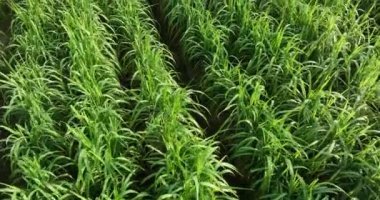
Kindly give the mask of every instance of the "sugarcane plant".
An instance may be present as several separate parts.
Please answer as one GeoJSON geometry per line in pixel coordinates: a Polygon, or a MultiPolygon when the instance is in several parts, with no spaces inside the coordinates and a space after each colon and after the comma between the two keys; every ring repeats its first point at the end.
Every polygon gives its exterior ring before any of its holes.
{"type": "Polygon", "coordinates": [[[144,177],[143,184],[147,185],[147,192],[155,199],[214,199],[225,198],[232,199],[236,196],[222,176],[226,173],[230,173],[235,169],[217,157],[218,148],[213,140],[205,139],[201,129],[193,117],[192,112],[200,115],[199,106],[190,97],[194,91],[183,89],[175,82],[172,64],[172,57],[164,45],[158,41],[158,33],[151,18],[151,14],[146,2],[139,0],[123,0],[113,3],[104,8],[112,11],[108,12],[111,26],[115,30],[119,42],[118,49],[123,53],[120,60],[121,65],[128,66],[134,70],[133,81],[139,83],[137,99],[141,103],[133,113],[135,119],[144,119],[145,123],[144,129],[139,133],[143,136],[145,145],[142,150],[147,154],[142,161],[148,163],[148,171],[155,172],[144,177]]]}

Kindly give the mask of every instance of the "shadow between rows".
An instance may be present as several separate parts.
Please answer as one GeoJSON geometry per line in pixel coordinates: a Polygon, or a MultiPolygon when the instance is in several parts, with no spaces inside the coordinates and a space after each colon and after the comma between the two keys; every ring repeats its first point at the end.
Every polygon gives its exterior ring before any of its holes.
{"type": "MultiPolygon", "coordinates": [[[[7,56],[6,48],[7,47],[11,36],[11,24],[12,16],[11,9],[5,4],[1,4],[0,7],[0,69],[1,73],[6,73],[5,66],[5,60],[7,56]]],[[[11,183],[10,176],[11,176],[10,161],[5,157],[8,153],[4,142],[0,142],[0,183],[9,184],[11,183]]],[[[0,141],[4,141],[7,137],[9,135],[4,129],[0,129],[0,141]]],[[[3,107],[5,104],[5,99],[4,92],[0,90],[0,107],[3,107]]],[[[0,119],[2,119],[4,113],[4,109],[0,108],[0,119]]],[[[3,187],[1,184],[0,188],[3,187]]],[[[0,194],[0,198],[2,197],[0,194]]]]}

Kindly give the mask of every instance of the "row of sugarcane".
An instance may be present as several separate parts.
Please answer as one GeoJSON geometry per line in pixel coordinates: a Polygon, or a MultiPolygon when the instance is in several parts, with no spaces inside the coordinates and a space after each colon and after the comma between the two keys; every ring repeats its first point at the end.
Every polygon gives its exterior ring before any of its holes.
{"type": "Polygon", "coordinates": [[[180,87],[174,80],[171,56],[164,45],[158,41],[158,34],[153,24],[147,3],[140,0],[117,1],[105,6],[104,2],[87,0],[83,1],[65,0],[65,1],[26,0],[24,1],[11,1],[10,6],[14,12],[14,27],[12,31],[12,56],[8,60],[9,72],[2,74],[2,89],[6,94],[6,102],[3,128],[9,135],[5,141],[12,170],[12,185],[2,185],[0,190],[2,197],[12,199],[203,199],[235,198],[236,194],[223,178],[224,174],[233,172],[234,168],[217,157],[218,147],[213,140],[205,138],[200,127],[194,119],[191,113],[199,113],[200,106],[190,99],[191,91],[180,87]],[[139,87],[133,88],[120,84],[119,76],[125,71],[133,71],[133,78],[130,82],[136,82],[139,87]]]}
{"type": "Polygon", "coordinates": [[[11,52],[7,59],[8,70],[2,74],[2,90],[5,94],[6,102],[3,128],[10,135],[5,141],[11,163],[13,184],[2,186],[0,193],[10,199],[250,199],[285,199],[356,198],[377,199],[380,190],[378,145],[379,139],[379,75],[380,71],[378,27],[369,19],[369,12],[359,12],[355,1],[343,0],[334,2],[316,1],[271,1],[267,2],[235,0],[214,1],[166,0],[156,2],[167,26],[166,34],[181,35],[180,45],[185,59],[191,64],[190,72],[203,71],[196,74],[194,88],[201,92],[182,87],[176,83],[172,56],[165,45],[159,42],[159,35],[148,4],[145,0],[124,0],[108,2],[91,0],[81,1],[22,0],[8,2],[14,13],[11,52]],[[220,119],[220,125],[210,138],[206,135],[194,116],[208,117],[220,119]]]}
{"type": "Polygon", "coordinates": [[[326,2],[322,1],[290,1],[248,2],[239,0],[211,1],[190,1],[182,0],[159,3],[169,29],[182,33],[181,44],[186,58],[197,68],[200,64],[205,70],[204,75],[198,83],[202,91],[212,99],[205,106],[215,111],[217,116],[229,113],[215,136],[226,146],[229,162],[235,165],[247,181],[244,185],[245,191],[240,198],[293,199],[316,199],[329,197],[344,198],[348,197],[372,199],[379,198],[379,159],[378,155],[379,129],[379,43],[378,28],[372,23],[368,12],[360,13],[357,2],[349,1],[326,2]]]}

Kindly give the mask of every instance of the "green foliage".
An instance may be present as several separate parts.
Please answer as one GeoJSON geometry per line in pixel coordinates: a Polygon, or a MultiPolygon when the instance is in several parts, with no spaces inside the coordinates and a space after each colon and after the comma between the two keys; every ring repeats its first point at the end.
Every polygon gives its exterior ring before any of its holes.
{"type": "Polygon", "coordinates": [[[135,70],[134,78],[140,83],[137,100],[142,103],[134,113],[135,117],[140,119],[148,116],[145,120],[147,124],[145,130],[141,131],[145,142],[144,151],[147,155],[145,159],[153,173],[147,176],[144,181],[154,182],[148,186],[148,190],[154,199],[206,199],[234,198],[234,193],[222,177],[226,173],[233,172],[233,167],[217,158],[216,154],[217,150],[216,144],[208,139],[201,139],[202,131],[190,113],[199,113],[197,106],[190,98],[192,92],[179,87],[173,78],[174,74],[170,68],[172,63],[170,54],[162,44],[157,41],[158,34],[151,20],[147,6],[144,2],[137,0],[121,0],[110,5],[111,10],[109,20],[118,36],[120,52],[124,52],[121,61],[122,65],[129,66],[135,70]]]}
{"type": "Polygon", "coordinates": [[[0,0],[0,92],[3,98],[1,133],[10,135],[1,141],[2,151],[6,153],[4,160],[10,161],[12,183],[0,185],[0,198],[5,199],[262,199],[380,199],[380,60],[379,3],[374,1],[340,0],[333,1],[319,0],[207,0],[150,0],[120,0],[116,1],[74,0],[0,0]],[[190,87],[181,87],[177,82],[181,72],[192,78],[190,87]],[[174,49],[162,43],[164,34],[180,49],[174,49]],[[12,20],[10,35],[6,30],[10,24],[5,25],[11,16],[12,20]],[[186,68],[179,66],[178,57],[186,61],[186,68]]]}
{"type": "Polygon", "coordinates": [[[231,56],[239,63],[247,76],[242,78],[241,87],[231,88],[231,92],[239,95],[232,96],[228,108],[237,119],[230,118],[226,123],[224,132],[228,132],[227,138],[232,150],[231,157],[241,164],[242,160],[248,161],[242,167],[252,178],[252,188],[261,190],[265,198],[279,197],[292,199],[296,197],[303,199],[316,198],[327,196],[347,196],[359,198],[378,198],[378,175],[367,178],[367,174],[378,174],[378,158],[369,158],[377,153],[376,144],[378,140],[378,105],[374,105],[379,75],[379,52],[376,48],[376,28],[371,25],[368,12],[359,13],[356,3],[339,1],[327,6],[314,2],[292,1],[272,1],[266,4],[259,2],[245,4],[238,0],[227,0],[222,3],[218,1],[207,6],[221,24],[228,24],[228,40],[224,46],[231,56]],[[230,130],[237,131],[232,136],[230,130]]]}
{"type": "Polygon", "coordinates": [[[59,63],[54,53],[59,35],[55,30],[52,4],[46,1],[28,1],[18,4],[10,2],[11,7],[15,14],[13,36],[13,45],[11,49],[13,56],[8,60],[8,64],[11,68],[9,74],[2,74],[1,89],[5,91],[7,105],[5,107],[4,121],[5,125],[4,129],[11,134],[6,140],[12,166],[13,176],[22,180],[15,179],[16,182],[25,182],[26,188],[10,187],[1,190],[13,199],[44,198],[55,198],[59,196],[68,195],[69,184],[64,180],[70,176],[64,171],[64,166],[70,165],[72,161],[63,148],[67,139],[61,136],[62,133],[54,119],[55,114],[66,111],[65,102],[66,98],[62,93],[64,89],[63,80],[57,67],[59,63]]]}
{"type": "Polygon", "coordinates": [[[249,187],[254,191],[259,191],[260,198],[295,198],[306,199],[333,196],[341,198],[345,196],[361,198],[378,198],[378,175],[368,178],[366,174],[378,174],[378,157],[370,160],[370,155],[377,155],[378,127],[377,105],[373,106],[374,96],[365,98],[361,95],[374,94],[378,84],[379,70],[378,59],[379,55],[374,44],[378,38],[371,26],[368,13],[358,14],[357,5],[351,2],[339,2],[323,6],[317,3],[297,1],[243,2],[245,1],[230,1],[208,1],[206,5],[200,1],[166,1],[162,7],[171,30],[180,30],[183,34],[182,47],[190,62],[204,67],[206,72],[199,86],[213,99],[206,107],[211,108],[216,107],[218,115],[228,114],[218,134],[221,141],[228,146],[230,159],[250,181],[249,187]],[[366,82],[369,88],[365,88],[362,81],[366,82]],[[373,73],[366,74],[367,69],[373,73]],[[375,141],[369,143],[363,141],[375,141]]]}

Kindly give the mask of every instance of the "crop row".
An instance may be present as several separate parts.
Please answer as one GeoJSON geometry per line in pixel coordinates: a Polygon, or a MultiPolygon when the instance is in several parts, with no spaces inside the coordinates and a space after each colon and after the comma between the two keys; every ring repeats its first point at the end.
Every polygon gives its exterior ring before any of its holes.
{"type": "Polygon", "coordinates": [[[184,1],[168,1],[159,4],[169,26],[169,30],[182,32],[182,47],[186,57],[197,68],[204,68],[205,72],[199,83],[201,90],[213,99],[204,106],[216,111],[217,116],[228,115],[217,134],[220,141],[227,146],[229,161],[237,167],[244,177],[244,187],[252,190],[246,195],[255,195],[258,190],[260,198],[301,198],[306,199],[330,196],[347,196],[365,198],[377,198],[379,166],[377,154],[378,134],[378,107],[379,67],[378,36],[373,32],[367,13],[359,14],[355,2],[340,2],[330,5],[324,5],[320,2],[284,1],[273,1],[266,3],[245,3],[239,0],[209,1],[206,5],[201,1],[184,1]]]}
{"type": "MultiPolygon", "coordinates": [[[[12,11],[13,18],[10,45],[0,45],[0,91],[4,98],[2,132],[9,136],[0,143],[12,170],[9,184],[0,184],[0,198],[17,199],[269,199],[313,199],[338,198],[378,199],[380,192],[380,135],[380,39],[376,11],[379,5],[350,0],[326,1],[322,0],[256,1],[232,0],[159,0],[120,0],[116,1],[78,0],[51,1],[47,0],[10,0],[6,3],[12,11]],[[190,78],[191,85],[183,87],[175,81],[184,77],[190,78]],[[168,51],[171,45],[180,49],[168,51]],[[159,40],[169,42],[168,47],[159,40]]],[[[0,10],[4,2],[0,0],[0,10]]]]}
{"type": "Polygon", "coordinates": [[[3,80],[1,90],[5,92],[6,100],[3,129],[9,133],[9,137],[5,140],[11,163],[13,184],[0,189],[1,193],[13,199],[106,199],[157,198],[161,199],[180,198],[205,198],[214,199],[224,196],[234,196],[234,192],[222,177],[226,173],[232,173],[233,167],[219,159],[216,155],[218,148],[212,140],[203,138],[203,132],[191,114],[198,113],[201,106],[189,99],[192,91],[179,87],[174,80],[171,55],[160,42],[146,3],[138,0],[130,1],[118,1],[104,7],[104,2],[88,1],[36,1],[26,0],[9,3],[15,15],[11,49],[12,56],[7,61],[9,72],[2,74],[3,80]],[[119,79],[129,79],[123,76],[125,72],[133,75],[128,82],[138,86],[121,85],[119,79]]]}
{"type": "Polygon", "coordinates": [[[133,80],[139,83],[136,99],[138,103],[133,112],[133,119],[145,120],[146,124],[144,130],[139,133],[143,135],[144,150],[145,154],[144,161],[149,164],[149,168],[145,169],[149,174],[144,181],[153,182],[148,188],[150,194],[159,199],[167,198],[172,199],[182,198],[187,199],[198,198],[216,199],[219,195],[227,195],[233,192],[222,177],[223,174],[232,170],[231,166],[217,159],[215,153],[217,149],[213,141],[202,139],[202,131],[190,113],[199,113],[198,106],[189,98],[192,92],[180,87],[173,79],[174,74],[171,68],[172,59],[170,54],[157,39],[159,35],[150,16],[150,12],[144,2],[136,0],[123,0],[104,7],[114,12],[108,16],[111,26],[116,33],[119,43],[118,48],[120,52],[126,52],[121,57],[121,63],[125,66],[129,66],[134,70],[133,80]]]}

